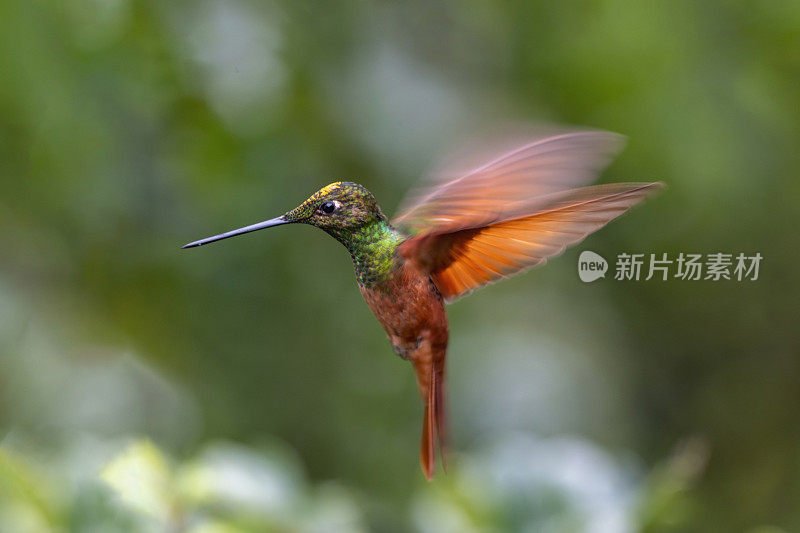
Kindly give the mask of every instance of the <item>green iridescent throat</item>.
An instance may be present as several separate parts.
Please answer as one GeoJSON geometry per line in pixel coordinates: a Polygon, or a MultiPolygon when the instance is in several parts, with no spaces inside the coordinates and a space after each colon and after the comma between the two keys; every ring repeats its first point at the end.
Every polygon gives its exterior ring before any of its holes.
{"type": "Polygon", "coordinates": [[[362,285],[369,286],[391,279],[400,265],[397,249],[403,238],[385,219],[380,219],[357,228],[328,230],[329,233],[346,247],[351,255],[358,280],[362,285]]]}

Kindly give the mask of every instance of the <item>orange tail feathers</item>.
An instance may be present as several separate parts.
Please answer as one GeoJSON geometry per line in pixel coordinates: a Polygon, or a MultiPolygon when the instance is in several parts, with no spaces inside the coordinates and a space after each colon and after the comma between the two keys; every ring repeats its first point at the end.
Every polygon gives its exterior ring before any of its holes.
{"type": "Polygon", "coordinates": [[[445,359],[441,358],[440,364],[434,364],[434,390],[433,394],[434,404],[434,420],[443,470],[447,474],[446,454],[448,438],[446,399],[444,365],[445,359]]]}
{"type": "Polygon", "coordinates": [[[423,361],[415,362],[415,368],[425,403],[420,454],[421,466],[426,478],[430,481],[433,477],[435,466],[435,442],[438,441],[442,462],[445,469],[446,425],[445,395],[444,386],[444,367],[445,357],[435,357],[431,366],[429,361],[423,361]]]}
{"type": "Polygon", "coordinates": [[[420,454],[421,467],[428,481],[432,481],[435,465],[434,432],[432,405],[428,400],[424,408],[424,413],[420,454]]]}

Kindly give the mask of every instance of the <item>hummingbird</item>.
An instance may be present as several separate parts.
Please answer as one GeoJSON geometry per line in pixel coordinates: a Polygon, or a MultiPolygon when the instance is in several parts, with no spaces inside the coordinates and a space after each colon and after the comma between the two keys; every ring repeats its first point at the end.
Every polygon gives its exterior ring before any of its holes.
{"type": "Polygon", "coordinates": [[[420,459],[423,474],[431,481],[434,473],[436,444],[444,462],[447,428],[446,420],[445,367],[449,332],[445,306],[478,288],[544,263],[617,217],[664,185],[660,182],[616,183],[588,186],[621,147],[623,136],[603,131],[572,131],[534,138],[481,164],[456,174],[444,172],[410,194],[400,209],[400,214],[390,221],[368,189],[351,181],[338,181],[324,187],[293,209],[278,217],[187,244],[182,248],[191,248],[266,228],[290,224],[307,224],[321,229],[341,243],[350,253],[361,295],[385,331],[395,353],[412,364],[424,407],[420,459]]]}

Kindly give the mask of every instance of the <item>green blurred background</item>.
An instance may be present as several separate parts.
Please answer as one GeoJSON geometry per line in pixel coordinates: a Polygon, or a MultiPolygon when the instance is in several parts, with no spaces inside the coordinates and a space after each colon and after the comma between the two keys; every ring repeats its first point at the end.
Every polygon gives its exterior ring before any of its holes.
{"type": "Polygon", "coordinates": [[[795,0],[728,1],[392,2],[49,0],[4,0],[0,10],[0,531],[30,531],[634,531],[800,531],[800,352],[797,229],[800,225],[800,4],[795,0]],[[502,120],[583,125],[625,133],[630,143],[602,180],[665,180],[669,190],[542,268],[478,292],[451,307],[450,385],[453,443],[449,472],[428,485],[417,466],[421,408],[412,372],[394,353],[358,293],[347,252],[331,238],[307,227],[280,228],[196,250],[179,250],[185,242],[279,215],[328,182],[348,177],[369,187],[389,214],[452,138],[502,120]],[[612,259],[619,253],[760,253],[764,256],[758,281],[579,281],[576,256],[586,248],[612,259]]]}

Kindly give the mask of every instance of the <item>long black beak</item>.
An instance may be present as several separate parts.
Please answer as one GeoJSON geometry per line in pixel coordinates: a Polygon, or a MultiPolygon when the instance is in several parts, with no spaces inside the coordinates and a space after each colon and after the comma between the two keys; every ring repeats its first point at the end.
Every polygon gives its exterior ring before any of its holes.
{"type": "Polygon", "coordinates": [[[285,220],[283,216],[281,216],[255,224],[221,234],[196,241],[187,244],[182,247],[183,249],[195,247],[220,240],[271,227],[286,224],[294,222],[290,220],[285,220]]]}

